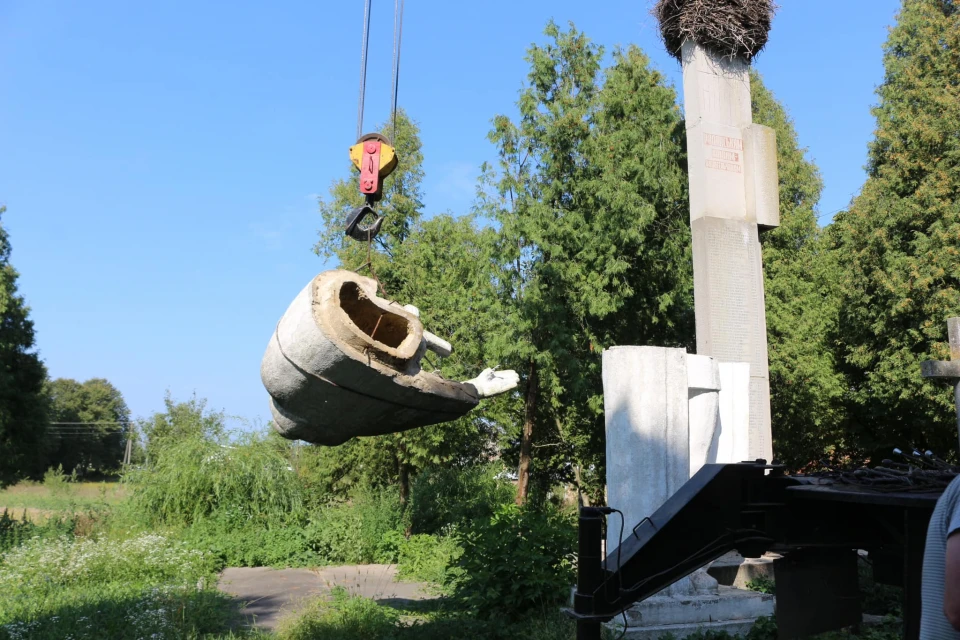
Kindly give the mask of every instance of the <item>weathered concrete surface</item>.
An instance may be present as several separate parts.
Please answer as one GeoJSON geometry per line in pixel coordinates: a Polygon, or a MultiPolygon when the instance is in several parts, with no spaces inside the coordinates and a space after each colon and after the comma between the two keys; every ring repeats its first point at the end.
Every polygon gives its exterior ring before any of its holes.
{"type": "MultiPolygon", "coordinates": [[[[717,595],[693,595],[685,597],[675,596],[654,596],[644,601],[640,607],[633,607],[627,611],[627,629],[624,637],[636,640],[657,640],[668,633],[680,639],[699,631],[726,631],[732,635],[746,634],[758,617],[772,615],[774,606],[774,596],[727,587],[720,587],[717,595]]],[[[619,616],[607,626],[618,636],[623,629],[623,619],[619,616]]]]}
{"type": "Polygon", "coordinates": [[[342,586],[350,593],[373,599],[383,604],[392,605],[432,598],[424,584],[396,581],[396,568],[392,565],[353,565],[315,569],[228,568],[222,572],[218,585],[220,590],[236,597],[238,601],[246,604],[241,611],[244,625],[274,630],[283,615],[300,610],[316,598],[327,597],[334,586],[342,586]]]}
{"type": "MultiPolygon", "coordinates": [[[[604,398],[607,464],[607,503],[622,511],[625,522],[625,531],[652,514],[689,479],[690,461],[688,419],[688,384],[685,349],[633,346],[609,348],[602,353],[602,374],[604,398]]],[[[612,550],[618,547],[619,527],[609,527],[607,549],[612,550]]]]}
{"type": "Polygon", "coordinates": [[[748,459],[772,459],[772,443],[770,423],[769,382],[763,278],[758,228],[755,222],[703,216],[692,223],[697,353],[712,356],[722,363],[745,362],[750,365],[750,390],[748,459]]]}
{"type": "Polygon", "coordinates": [[[731,551],[712,563],[708,569],[708,573],[712,576],[722,585],[745,589],[750,582],[760,579],[774,580],[774,560],[780,556],[776,554],[766,554],[760,558],[749,558],[745,559],[735,551],[731,551]]]}
{"type": "Polygon", "coordinates": [[[376,281],[347,271],[335,270],[319,274],[302,290],[281,318],[269,343],[261,365],[261,379],[270,396],[275,428],[285,437],[334,446],[354,437],[390,433],[456,419],[474,408],[480,399],[472,385],[447,380],[419,368],[426,345],[422,324],[414,313],[391,301],[378,298],[376,281]]]}
{"type": "Polygon", "coordinates": [[[691,221],[693,240],[694,286],[698,354],[712,356],[720,362],[743,362],[750,363],[749,458],[772,459],[768,362],[762,266],[758,230],[779,225],[779,190],[775,132],[752,122],[749,67],[745,61],[719,58],[690,40],[683,45],[682,58],[688,151],[691,221]]]}
{"type": "MultiPolygon", "coordinates": [[[[711,357],[687,354],[684,349],[649,347],[615,347],[602,352],[607,449],[607,502],[623,512],[626,532],[655,512],[706,462],[717,462],[720,435],[718,428],[723,391],[720,365],[711,357]]],[[[628,610],[628,638],[657,638],[670,632],[680,638],[702,628],[739,633],[748,630],[758,616],[773,614],[773,598],[735,589],[719,589],[717,581],[702,568],[628,610]]],[[[727,403],[738,406],[749,405],[746,380],[740,380],[740,384],[732,383],[729,393],[740,397],[727,403]]],[[[618,546],[619,527],[608,527],[607,554],[618,546]]],[[[749,374],[748,366],[726,368],[728,374],[749,374]]]]}
{"type": "Polygon", "coordinates": [[[734,463],[749,460],[750,424],[749,420],[750,402],[750,363],[729,363],[719,363],[719,372],[721,383],[721,390],[719,397],[720,431],[718,441],[717,455],[714,461],[721,463],[734,463]]]}
{"type": "Polygon", "coordinates": [[[721,381],[718,363],[709,356],[686,354],[686,360],[689,407],[689,430],[690,466],[689,477],[693,476],[704,464],[716,462],[720,436],[719,411],[721,388],[721,381]]]}

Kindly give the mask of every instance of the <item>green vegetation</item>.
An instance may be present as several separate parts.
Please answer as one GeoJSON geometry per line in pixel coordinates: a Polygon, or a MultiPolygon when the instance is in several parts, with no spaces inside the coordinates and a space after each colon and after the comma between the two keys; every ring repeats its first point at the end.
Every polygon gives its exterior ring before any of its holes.
{"type": "MultiPolygon", "coordinates": [[[[41,445],[46,423],[46,408],[41,388],[46,377],[46,370],[35,351],[35,336],[33,323],[29,318],[29,309],[17,289],[18,273],[10,263],[11,246],[8,234],[0,220],[0,452],[0,488],[29,475],[42,473],[41,445]]],[[[0,206],[0,218],[7,209],[0,206]]]]}
{"type": "Polygon", "coordinates": [[[760,235],[763,255],[774,450],[778,459],[793,469],[803,469],[833,455],[836,443],[843,439],[840,423],[843,379],[837,368],[828,337],[829,330],[837,323],[837,301],[826,270],[821,268],[825,261],[821,231],[816,220],[816,208],[823,187],[818,168],[805,157],[805,150],[799,147],[793,124],[784,108],[766,88],[759,74],[753,71],[751,75],[751,95],[754,122],[773,128],[777,137],[781,225],[760,235]]]}
{"type": "Polygon", "coordinates": [[[43,385],[49,404],[48,416],[51,423],[44,445],[47,466],[81,474],[109,474],[120,470],[124,444],[132,432],[129,410],[118,389],[105,379],[97,378],[80,383],[75,380],[59,378],[43,385]]]}
{"type": "MultiPolygon", "coordinates": [[[[0,638],[227,637],[234,604],[214,590],[214,576],[222,566],[315,566],[327,564],[396,563],[400,577],[430,582],[443,599],[429,607],[400,611],[340,592],[285,621],[276,638],[314,638],[571,638],[574,626],[556,613],[573,580],[575,532],[567,491],[572,487],[591,503],[602,503],[605,469],[600,352],[610,346],[629,343],[693,348],[694,330],[684,127],[675,92],[636,46],[617,50],[605,70],[603,49],[574,28],[547,24],[545,41],[528,49],[529,71],[513,118],[497,115],[490,135],[497,161],[481,168],[472,215],[423,212],[423,161],[418,126],[403,111],[384,131],[395,143],[402,163],[384,186],[385,227],[371,248],[344,238],[340,226],[348,210],[362,202],[353,169],[320,204],[324,225],[315,251],[378,278],[386,297],[419,306],[425,326],[455,344],[454,356],[422,365],[461,381],[494,364],[520,372],[521,386],[453,423],[348,442],[338,448],[298,447],[271,434],[230,434],[224,416],[195,397],[181,403],[167,396],[165,410],[135,424],[144,442],[118,483],[78,483],[86,473],[116,473],[122,441],[130,435],[129,412],[116,388],[105,380],[46,382],[24,301],[17,292],[8,236],[0,232],[0,486],[28,477],[34,480],[0,490],[0,638]],[[82,437],[47,423],[122,423],[123,428],[90,427],[82,437]]],[[[946,453],[955,439],[949,391],[919,378],[918,362],[947,357],[943,320],[960,312],[960,207],[959,77],[960,9],[946,0],[907,0],[888,41],[867,184],[848,210],[823,229],[815,217],[823,181],[801,147],[791,119],[755,72],[752,77],[753,118],[777,131],[782,225],[763,235],[775,451],[792,470],[810,469],[822,461],[863,461],[896,444],[920,443],[946,453]]],[[[873,584],[861,575],[865,611],[896,614],[898,592],[873,584]]],[[[750,634],[751,640],[773,639],[776,625],[764,620],[750,634]]],[[[865,630],[860,637],[887,638],[892,624],[865,630]]],[[[774,583],[759,579],[750,588],[773,593],[774,583]]],[[[726,635],[707,633],[695,640],[718,640],[726,635]]]]}
{"type": "Polygon", "coordinates": [[[522,623],[508,623],[502,620],[490,621],[479,620],[454,610],[423,611],[419,610],[404,611],[381,606],[368,599],[349,596],[343,589],[335,589],[332,602],[317,601],[307,611],[284,621],[277,634],[280,640],[445,640],[452,638],[469,638],[479,640],[506,640],[519,637],[532,640],[569,640],[574,637],[575,627],[573,622],[554,611],[544,615],[532,615],[522,623]]]}
{"type": "Polygon", "coordinates": [[[0,638],[7,640],[82,638],[186,638],[224,629],[233,610],[228,598],[214,589],[213,566],[203,554],[159,535],[143,534],[119,542],[99,537],[81,538],[32,539],[0,555],[0,638]]]}
{"type": "Polygon", "coordinates": [[[960,253],[957,246],[960,235],[960,100],[956,89],[960,78],[960,6],[951,0],[904,0],[895,28],[891,29],[884,51],[885,80],[878,89],[879,103],[873,111],[877,120],[876,137],[869,150],[868,179],[848,211],[838,214],[828,231],[834,264],[830,265],[838,294],[839,319],[830,338],[846,380],[844,443],[853,458],[886,456],[891,446],[914,443],[949,456],[956,450],[956,427],[953,415],[953,397],[947,387],[919,377],[919,362],[929,359],[949,359],[945,320],[960,313],[960,253]]]}
{"type": "Polygon", "coordinates": [[[118,504],[129,496],[129,487],[119,482],[85,482],[73,481],[59,469],[50,469],[44,476],[43,482],[25,481],[0,491],[0,509],[40,511],[80,511],[91,508],[118,504]]]}

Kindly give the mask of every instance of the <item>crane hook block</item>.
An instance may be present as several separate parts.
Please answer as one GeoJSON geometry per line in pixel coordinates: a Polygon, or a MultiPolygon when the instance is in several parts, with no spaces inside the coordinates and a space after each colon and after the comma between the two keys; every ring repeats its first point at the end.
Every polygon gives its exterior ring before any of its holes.
{"type": "Polygon", "coordinates": [[[361,137],[357,144],[350,148],[350,159],[360,172],[360,192],[376,200],[382,195],[382,182],[396,167],[398,163],[395,150],[388,139],[380,134],[368,134],[361,137]]]}

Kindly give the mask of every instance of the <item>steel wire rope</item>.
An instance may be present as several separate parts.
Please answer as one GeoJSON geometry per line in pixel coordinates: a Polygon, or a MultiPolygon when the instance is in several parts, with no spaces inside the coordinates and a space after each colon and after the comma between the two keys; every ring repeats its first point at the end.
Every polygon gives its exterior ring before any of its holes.
{"type": "Polygon", "coordinates": [[[372,0],[366,0],[365,4],[363,34],[362,39],[360,86],[358,110],[357,140],[363,135],[362,129],[363,125],[365,90],[369,41],[370,17],[372,0]]]}
{"type": "Polygon", "coordinates": [[[404,4],[405,0],[395,0],[394,23],[394,42],[393,61],[391,95],[391,110],[393,142],[397,145],[397,121],[396,117],[398,96],[400,58],[402,42],[402,35],[404,4]]]}

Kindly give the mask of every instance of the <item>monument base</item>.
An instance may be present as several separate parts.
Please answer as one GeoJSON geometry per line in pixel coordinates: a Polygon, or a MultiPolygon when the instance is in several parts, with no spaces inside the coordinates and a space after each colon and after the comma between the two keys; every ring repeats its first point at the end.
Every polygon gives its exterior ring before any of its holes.
{"type": "Polygon", "coordinates": [[[749,558],[745,559],[735,551],[731,551],[709,565],[706,572],[722,585],[731,586],[742,589],[747,589],[750,582],[762,580],[774,581],[774,560],[780,557],[779,554],[769,553],[759,558],[749,558]]]}
{"type": "MultiPolygon", "coordinates": [[[[732,635],[746,635],[759,617],[774,615],[775,596],[720,585],[718,594],[679,596],[654,595],[626,611],[627,625],[623,640],[656,640],[669,634],[678,640],[700,631],[725,631],[732,635]]],[[[623,617],[619,616],[606,625],[616,638],[623,632],[623,617]]]]}

